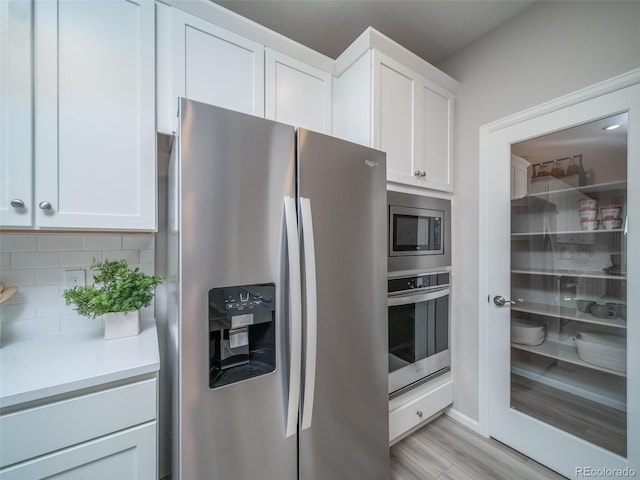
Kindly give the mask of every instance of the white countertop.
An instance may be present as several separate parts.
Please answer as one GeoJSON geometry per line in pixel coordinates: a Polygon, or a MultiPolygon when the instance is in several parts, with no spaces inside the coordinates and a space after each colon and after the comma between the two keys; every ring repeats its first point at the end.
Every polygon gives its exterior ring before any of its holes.
{"type": "Polygon", "coordinates": [[[103,339],[103,328],[94,328],[30,338],[4,344],[0,348],[0,407],[12,406],[107,383],[158,371],[160,367],[157,332],[155,320],[141,320],[141,333],[137,336],[108,340],[103,339]]]}

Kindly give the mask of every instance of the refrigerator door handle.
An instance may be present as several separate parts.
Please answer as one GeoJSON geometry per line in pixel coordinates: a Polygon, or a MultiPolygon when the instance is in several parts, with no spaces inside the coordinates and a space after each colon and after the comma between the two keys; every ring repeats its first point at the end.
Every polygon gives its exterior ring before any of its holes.
{"type": "Polygon", "coordinates": [[[290,330],[290,361],[288,403],[286,417],[286,438],[291,437],[297,433],[299,402],[300,398],[301,380],[302,334],[302,303],[301,280],[300,250],[297,223],[296,200],[291,197],[285,197],[285,219],[289,272],[289,308],[290,330]]]}
{"type": "Polygon", "coordinates": [[[306,329],[304,390],[302,408],[302,420],[301,431],[310,428],[313,414],[316,367],[317,345],[317,296],[314,233],[310,199],[301,197],[301,213],[302,233],[304,252],[306,307],[306,329]]]}

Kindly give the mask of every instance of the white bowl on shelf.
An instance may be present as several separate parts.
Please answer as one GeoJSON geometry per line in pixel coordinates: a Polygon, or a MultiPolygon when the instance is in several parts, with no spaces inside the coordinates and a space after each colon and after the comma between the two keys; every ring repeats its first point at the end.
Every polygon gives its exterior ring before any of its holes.
{"type": "Polygon", "coordinates": [[[574,335],[574,340],[576,345],[579,358],[588,363],[604,368],[620,372],[626,372],[627,368],[626,341],[625,337],[615,335],[596,333],[579,332],[574,335]]]}
{"type": "Polygon", "coordinates": [[[545,339],[545,328],[543,324],[535,321],[517,318],[511,320],[511,342],[514,343],[526,345],[539,345],[543,343],[545,339]]]}

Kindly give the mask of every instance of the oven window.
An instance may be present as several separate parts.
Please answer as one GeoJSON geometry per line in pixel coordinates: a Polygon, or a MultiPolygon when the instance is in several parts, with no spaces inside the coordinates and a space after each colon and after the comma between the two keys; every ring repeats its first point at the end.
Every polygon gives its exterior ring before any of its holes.
{"type": "Polygon", "coordinates": [[[449,299],[448,295],[440,298],[428,301],[412,303],[406,305],[392,306],[388,308],[389,336],[389,371],[391,372],[440,352],[448,349],[448,307],[449,299]]]}
{"type": "Polygon", "coordinates": [[[400,214],[393,214],[393,251],[437,251],[441,250],[441,226],[442,218],[439,216],[424,216],[400,214]]]}

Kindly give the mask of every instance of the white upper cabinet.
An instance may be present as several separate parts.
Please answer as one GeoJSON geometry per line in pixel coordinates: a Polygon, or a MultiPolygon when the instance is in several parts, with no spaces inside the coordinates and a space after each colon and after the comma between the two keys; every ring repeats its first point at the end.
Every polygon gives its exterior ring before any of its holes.
{"type": "Polygon", "coordinates": [[[28,1],[0,1],[0,173],[0,225],[22,227],[31,225],[32,209],[32,89],[30,57],[32,49],[31,32],[32,8],[28,1]]]}
{"type": "Polygon", "coordinates": [[[454,94],[440,86],[436,83],[425,78],[421,78],[420,96],[419,100],[421,104],[420,114],[423,115],[420,124],[422,129],[421,142],[421,162],[417,169],[420,173],[420,179],[425,182],[426,187],[453,192],[452,175],[453,110],[454,106],[454,94]]]}
{"type": "Polygon", "coordinates": [[[383,35],[369,28],[338,58],[334,98],[334,135],[377,148],[387,153],[387,180],[393,183],[448,192],[452,192],[452,152],[454,93],[458,86],[457,82],[383,35]]]}
{"type": "Polygon", "coordinates": [[[2,68],[3,119],[2,132],[2,182],[12,186],[2,192],[2,226],[11,227],[153,230],[156,224],[155,200],[154,47],[154,11],[152,1],[136,3],[123,0],[86,2],[35,1],[33,14],[34,44],[30,46],[31,26],[26,11],[30,2],[2,2],[3,25],[8,18],[10,29],[2,29],[9,42],[2,41],[3,64],[14,68],[2,68]],[[33,107],[33,123],[29,115],[33,107]],[[30,93],[33,81],[33,98],[30,93]]]}
{"type": "Polygon", "coordinates": [[[407,179],[412,180],[411,174],[421,168],[420,142],[417,140],[420,132],[419,123],[419,105],[417,99],[420,93],[420,76],[393,59],[379,52],[373,52],[373,59],[374,92],[373,99],[374,124],[373,147],[387,152],[387,180],[392,181],[398,181],[406,183],[407,179]]]}
{"type": "Polygon", "coordinates": [[[181,96],[194,100],[257,116],[264,116],[264,54],[262,45],[187,13],[174,9],[172,13],[173,31],[172,41],[174,54],[173,67],[173,115],[177,110],[177,98],[181,96]]]}
{"type": "Polygon", "coordinates": [[[269,48],[265,48],[265,117],[277,121],[327,134],[331,134],[332,86],[332,76],[328,73],[269,48]]]}

